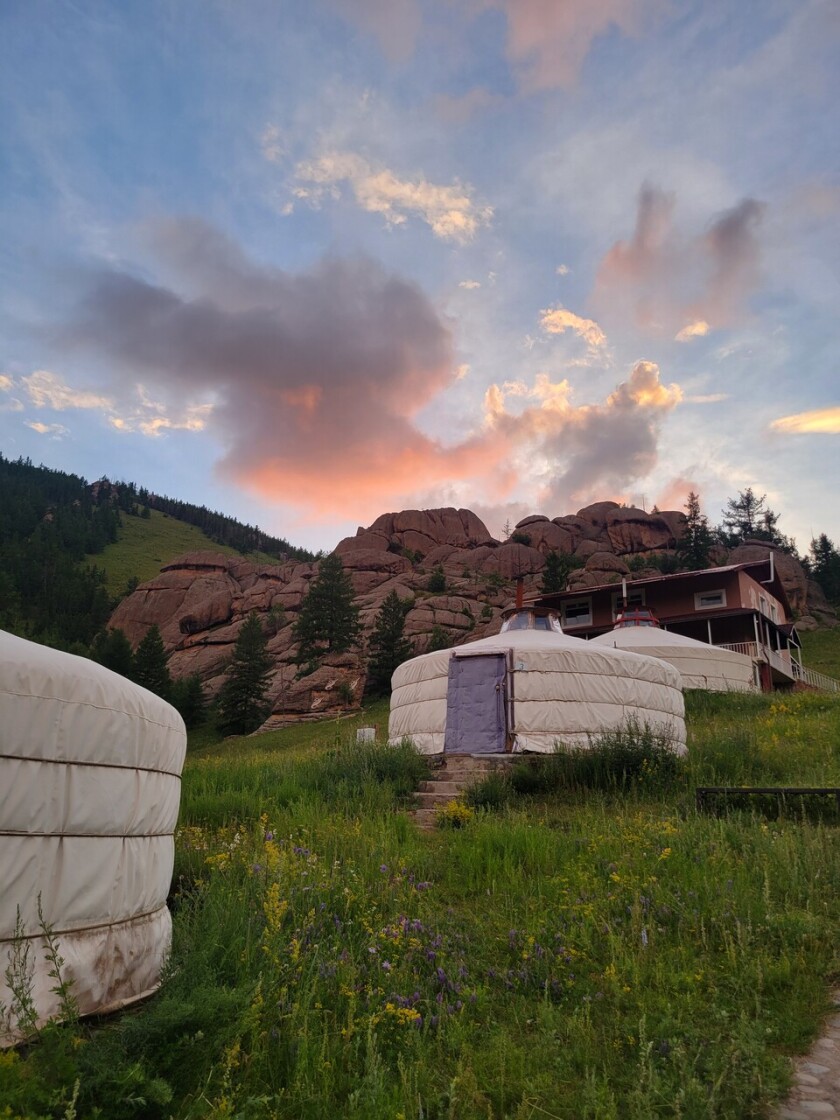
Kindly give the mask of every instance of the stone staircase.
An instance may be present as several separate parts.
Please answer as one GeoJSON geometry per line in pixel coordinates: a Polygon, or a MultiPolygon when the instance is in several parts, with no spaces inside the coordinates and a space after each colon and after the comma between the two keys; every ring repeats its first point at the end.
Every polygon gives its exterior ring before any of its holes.
{"type": "Polygon", "coordinates": [[[421,829],[430,830],[436,827],[438,809],[451,801],[460,799],[468,788],[484,779],[491,772],[508,766],[519,756],[504,755],[447,755],[433,761],[434,771],[429,779],[421,782],[415,797],[417,806],[410,814],[421,829]]]}

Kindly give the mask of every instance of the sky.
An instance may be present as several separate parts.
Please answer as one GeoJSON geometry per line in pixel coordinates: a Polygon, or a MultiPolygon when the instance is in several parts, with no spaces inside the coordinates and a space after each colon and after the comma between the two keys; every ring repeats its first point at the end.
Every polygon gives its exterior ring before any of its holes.
{"type": "Polygon", "coordinates": [[[86,476],[131,479],[151,490],[221,510],[307,547],[329,549],[383,512],[450,505],[471,508],[497,533],[530,513],[561,516],[597,500],[681,509],[692,489],[715,524],[727,499],[752,486],[780,516],[779,527],[804,550],[817,532],[840,540],[840,137],[840,5],[834,0],[97,0],[3,0],[0,17],[0,452],[86,476]]]}

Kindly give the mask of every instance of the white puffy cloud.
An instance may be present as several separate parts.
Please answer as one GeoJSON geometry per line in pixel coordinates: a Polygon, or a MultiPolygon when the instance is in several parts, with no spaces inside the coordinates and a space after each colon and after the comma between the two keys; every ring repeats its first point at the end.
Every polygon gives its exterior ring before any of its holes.
{"type": "Polygon", "coordinates": [[[56,439],[60,439],[69,434],[69,430],[61,424],[54,423],[52,424],[46,424],[40,421],[24,421],[27,426],[39,434],[48,435],[52,438],[56,439]]]}
{"type": "Polygon", "coordinates": [[[374,165],[356,153],[344,151],[330,151],[298,163],[294,172],[292,192],[295,197],[318,206],[327,198],[339,199],[343,184],[348,186],[357,204],[365,211],[381,215],[389,227],[405,224],[409,217],[417,217],[426,223],[437,237],[464,245],[472,240],[480,228],[491,220],[493,209],[475,202],[470,188],[457,181],[449,185],[438,185],[421,177],[413,180],[400,178],[388,168],[374,165]]]}
{"type": "Polygon", "coordinates": [[[31,403],[37,407],[47,407],[56,411],[64,411],[70,409],[91,409],[108,410],[113,407],[113,400],[109,397],[90,391],[75,389],[64,382],[55,374],[47,370],[38,370],[29,375],[21,378],[24,389],[31,403]]]}
{"type": "Polygon", "coordinates": [[[579,316],[561,305],[554,308],[543,309],[540,313],[540,324],[544,331],[550,334],[562,334],[569,330],[585,341],[589,347],[596,349],[604,347],[607,341],[606,336],[596,321],[579,316]]]}

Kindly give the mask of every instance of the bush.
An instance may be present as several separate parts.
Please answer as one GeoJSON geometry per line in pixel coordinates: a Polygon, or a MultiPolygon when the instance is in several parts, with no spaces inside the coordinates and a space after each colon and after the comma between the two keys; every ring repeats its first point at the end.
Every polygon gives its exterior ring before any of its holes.
{"type": "Polygon", "coordinates": [[[446,589],[446,581],[445,574],[441,565],[436,565],[433,569],[427,584],[427,590],[434,593],[443,593],[446,589]]]}
{"type": "Polygon", "coordinates": [[[630,721],[626,726],[591,739],[587,748],[558,746],[548,769],[559,786],[608,790],[626,790],[632,788],[662,789],[673,785],[684,771],[681,759],[676,755],[664,738],[658,735],[647,726],[630,721]]]}
{"type": "Polygon", "coordinates": [[[464,799],[471,808],[476,809],[497,810],[502,808],[510,801],[512,791],[511,784],[504,774],[494,771],[487,774],[483,780],[471,786],[466,790],[464,799]]]}

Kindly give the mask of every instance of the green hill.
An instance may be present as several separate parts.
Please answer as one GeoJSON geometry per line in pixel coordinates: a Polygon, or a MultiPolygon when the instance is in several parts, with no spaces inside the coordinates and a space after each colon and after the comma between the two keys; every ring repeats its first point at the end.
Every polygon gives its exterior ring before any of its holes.
{"type": "MultiPolygon", "coordinates": [[[[122,597],[131,578],[136,577],[141,583],[156,577],[162,566],[184,553],[202,550],[210,550],[232,556],[243,556],[237,549],[215,542],[199,528],[153,509],[148,518],[123,514],[118,540],[106,546],[102,552],[88,556],[87,560],[105,573],[105,586],[111,598],[122,597]]],[[[264,552],[257,551],[244,554],[244,558],[258,563],[277,564],[279,559],[264,552]]]]}
{"type": "Polygon", "coordinates": [[[82,477],[36,465],[29,459],[9,460],[0,453],[0,626],[35,641],[83,653],[131,584],[155,577],[161,566],[181,553],[208,549],[267,563],[312,559],[311,553],[226,515],[193,504],[151,493],[136,484],[103,479],[91,484],[82,477]]]}

